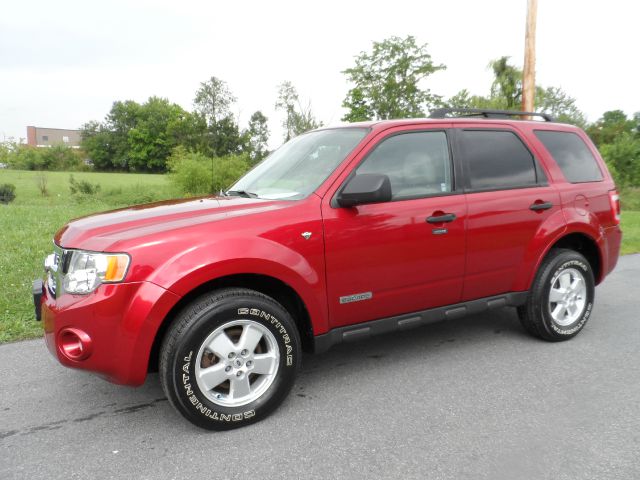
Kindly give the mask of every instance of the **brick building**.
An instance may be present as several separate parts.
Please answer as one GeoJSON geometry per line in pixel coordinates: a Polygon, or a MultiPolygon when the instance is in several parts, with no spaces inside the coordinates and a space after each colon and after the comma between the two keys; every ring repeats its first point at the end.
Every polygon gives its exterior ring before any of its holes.
{"type": "Polygon", "coordinates": [[[31,146],[44,147],[48,147],[53,145],[60,144],[79,149],[81,140],[81,135],[79,130],[75,130],[51,128],[47,128],[31,126],[27,126],[27,144],[31,146]]]}

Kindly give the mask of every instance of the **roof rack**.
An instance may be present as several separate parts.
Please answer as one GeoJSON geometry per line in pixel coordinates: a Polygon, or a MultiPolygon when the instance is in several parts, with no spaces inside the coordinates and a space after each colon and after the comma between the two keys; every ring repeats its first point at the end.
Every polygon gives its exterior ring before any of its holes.
{"type": "Polygon", "coordinates": [[[553,122],[555,121],[554,117],[545,113],[529,112],[506,110],[476,109],[477,108],[441,108],[433,110],[428,117],[437,119],[450,118],[446,116],[451,113],[460,113],[462,117],[502,118],[530,116],[540,117],[547,122],[553,122]]]}

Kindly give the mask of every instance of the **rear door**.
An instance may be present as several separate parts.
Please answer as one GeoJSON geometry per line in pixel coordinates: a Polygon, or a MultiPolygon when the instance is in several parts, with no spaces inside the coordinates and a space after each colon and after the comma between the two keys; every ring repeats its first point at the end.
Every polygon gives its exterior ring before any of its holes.
{"type": "Polygon", "coordinates": [[[455,140],[456,156],[463,165],[468,212],[467,217],[467,259],[462,301],[486,297],[513,291],[519,269],[523,263],[532,261],[526,257],[527,252],[542,223],[561,208],[558,192],[548,183],[546,174],[521,135],[514,129],[506,125],[490,125],[480,129],[476,123],[468,128],[455,129],[455,140]]]}
{"type": "Polygon", "coordinates": [[[326,268],[329,308],[332,327],[348,325],[459,302],[464,274],[466,204],[462,190],[455,185],[448,130],[442,126],[423,125],[419,130],[410,130],[406,127],[386,131],[356,160],[351,173],[386,174],[390,178],[393,198],[391,202],[362,205],[351,208],[341,208],[331,201],[348,180],[345,174],[336,189],[324,197],[322,210],[324,225],[326,268]]]}

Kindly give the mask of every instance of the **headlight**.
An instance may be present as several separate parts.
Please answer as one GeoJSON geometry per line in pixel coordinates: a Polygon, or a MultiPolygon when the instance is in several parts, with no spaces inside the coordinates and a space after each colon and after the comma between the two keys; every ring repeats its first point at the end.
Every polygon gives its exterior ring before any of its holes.
{"type": "Polygon", "coordinates": [[[116,254],[98,253],[76,250],[69,250],[68,252],[71,256],[68,262],[66,270],[63,276],[63,287],[65,292],[73,294],[84,294],[89,293],[96,289],[101,283],[112,283],[122,281],[125,277],[130,261],[128,254],[116,254]]]}

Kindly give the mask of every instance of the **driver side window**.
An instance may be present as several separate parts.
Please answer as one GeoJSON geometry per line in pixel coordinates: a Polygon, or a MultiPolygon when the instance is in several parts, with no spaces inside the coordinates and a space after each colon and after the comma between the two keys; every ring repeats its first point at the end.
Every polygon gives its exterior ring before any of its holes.
{"type": "Polygon", "coordinates": [[[442,131],[424,131],[418,132],[404,133],[392,136],[380,142],[364,161],[356,170],[356,174],[386,174],[390,180],[393,200],[398,200],[431,196],[451,192],[452,184],[451,164],[446,134],[442,131]]]}

